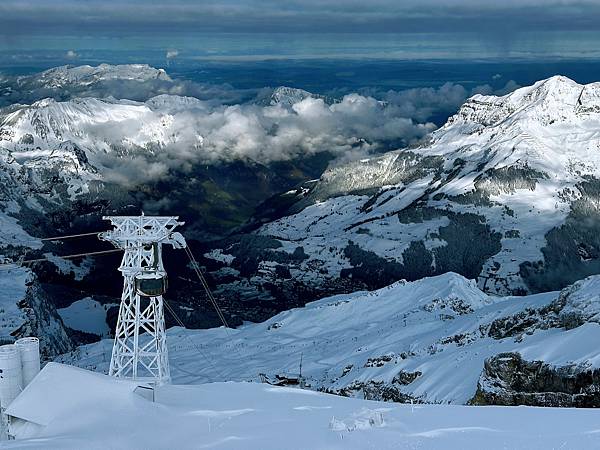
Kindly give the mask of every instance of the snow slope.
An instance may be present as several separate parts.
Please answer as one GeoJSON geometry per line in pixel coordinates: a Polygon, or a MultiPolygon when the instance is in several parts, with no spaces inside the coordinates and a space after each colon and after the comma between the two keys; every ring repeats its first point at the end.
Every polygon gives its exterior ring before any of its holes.
{"type": "MultiPolygon", "coordinates": [[[[599,279],[594,276],[563,291],[520,297],[496,297],[481,292],[474,282],[452,273],[409,283],[402,281],[376,291],[334,296],[282,313],[263,323],[246,325],[234,330],[217,329],[203,330],[169,329],[168,341],[173,382],[187,384],[221,380],[278,382],[278,378],[296,378],[302,358],[302,373],[308,388],[353,396],[404,402],[412,399],[419,402],[465,404],[475,395],[485,359],[500,353],[517,352],[530,361],[540,360],[555,366],[571,365],[586,369],[600,367],[600,359],[593,343],[600,339],[599,319],[595,312],[600,301],[595,287],[599,279]],[[580,315],[575,327],[564,325],[575,313],[580,315]]],[[[81,347],[73,353],[62,356],[57,360],[106,373],[110,359],[111,341],[106,341],[81,347]]]]}
{"type": "Polygon", "coordinates": [[[22,430],[18,440],[3,443],[3,448],[99,448],[134,448],[157,449],[165,448],[274,449],[445,449],[503,449],[594,448],[598,442],[597,413],[590,409],[472,407],[432,405],[394,405],[346,398],[292,388],[284,388],[252,383],[217,383],[193,386],[164,386],[157,389],[154,404],[133,392],[135,385],[66,366],[50,363],[10,407],[8,413],[36,421],[41,425],[22,430]]]}
{"type": "Polygon", "coordinates": [[[110,336],[110,330],[106,320],[107,309],[115,304],[102,304],[89,297],[73,302],[73,303],[67,307],[58,309],[57,311],[66,326],[73,329],[105,337],[110,336]]]}

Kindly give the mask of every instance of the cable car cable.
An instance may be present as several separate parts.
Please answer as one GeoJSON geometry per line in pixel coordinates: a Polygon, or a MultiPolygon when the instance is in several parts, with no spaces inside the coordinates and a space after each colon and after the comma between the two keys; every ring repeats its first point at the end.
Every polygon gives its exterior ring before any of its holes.
{"type": "MultiPolygon", "coordinates": [[[[224,326],[224,331],[231,343],[233,337],[230,332],[230,328],[221,309],[208,284],[199,267],[200,267],[189,246],[186,246],[185,249],[189,259],[190,259],[193,268],[200,281],[203,286],[209,300],[224,326]]],[[[244,360],[236,345],[232,343],[233,350],[237,355],[240,361],[244,360]]]]}
{"type": "MultiPolygon", "coordinates": [[[[74,259],[82,257],[91,256],[103,255],[122,251],[122,249],[113,249],[109,250],[91,252],[59,256],[58,254],[53,256],[60,259],[74,259]]],[[[43,258],[39,258],[19,261],[19,260],[13,262],[5,263],[0,263],[0,267],[13,266],[20,267],[24,265],[33,263],[42,262],[52,262],[52,260],[47,257],[43,258]]]]}
{"type": "Polygon", "coordinates": [[[219,318],[225,327],[226,329],[230,328],[226,320],[222,311],[212,293],[205,278],[199,269],[199,266],[194,256],[189,247],[186,247],[186,252],[192,264],[192,267],[204,288],[208,298],[211,303],[215,309],[219,318]]]}
{"type": "Polygon", "coordinates": [[[52,237],[46,238],[41,238],[37,240],[44,241],[49,241],[62,240],[91,236],[96,236],[103,232],[88,232],[90,233],[85,233],[69,235],[52,237]]]}
{"type": "MultiPolygon", "coordinates": [[[[191,338],[186,332],[184,335],[196,350],[208,363],[211,367],[217,374],[220,377],[224,380],[228,380],[227,379],[212,362],[211,358],[209,358],[206,354],[191,338]]],[[[183,322],[178,315],[171,306],[167,300],[163,296],[163,303],[166,308],[173,317],[180,327],[181,326],[184,330],[188,330],[183,322]]],[[[179,370],[190,375],[196,375],[193,373],[188,371],[177,366],[179,370]]]]}

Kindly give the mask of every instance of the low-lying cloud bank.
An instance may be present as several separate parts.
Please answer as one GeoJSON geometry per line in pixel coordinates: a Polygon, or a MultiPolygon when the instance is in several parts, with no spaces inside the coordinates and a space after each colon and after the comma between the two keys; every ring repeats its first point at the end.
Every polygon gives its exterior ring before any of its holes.
{"type": "MultiPolygon", "coordinates": [[[[81,110],[90,112],[88,117],[72,118],[71,123],[79,122],[76,135],[68,137],[85,148],[102,148],[108,145],[107,152],[97,152],[91,159],[107,169],[103,171],[112,180],[120,183],[139,182],[166,176],[173,171],[190,171],[195,164],[221,164],[239,161],[264,164],[294,160],[327,152],[331,159],[338,162],[363,157],[391,147],[395,148],[412,143],[422,138],[436,127],[432,122],[418,123],[409,118],[401,116],[397,107],[357,94],[350,94],[333,104],[327,104],[323,99],[308,97],[287,107],[279,104],[264,106],[251,103],[246,104],[213,106],[206,102],[164,96],[154,98],[145,103],[123,105],[123,102],[101,102],[109,120],[94,121],[94,108],[87,106],[81,110]],[[127,152],[127,159],[121,156],[127,152]]],[[[62,132],[63,139],[68,135],[62,132]]]]}

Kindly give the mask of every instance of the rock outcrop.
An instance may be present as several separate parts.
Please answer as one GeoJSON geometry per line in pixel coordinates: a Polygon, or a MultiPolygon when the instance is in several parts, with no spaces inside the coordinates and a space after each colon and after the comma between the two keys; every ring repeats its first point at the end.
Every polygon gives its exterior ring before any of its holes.
{"type": "Polygon", "coordinates": [[[563,366],[556,366],[540,361],[528,361],[523,359],[518,352],[502,353],[487,359],[480,379],[478,383],[477,391],[470,403],[476,405],[493,405],[514,406],[518,405],[560,407],[600,407],[600,369],[591,367],[587,364],[575,364],[563,366]]]}

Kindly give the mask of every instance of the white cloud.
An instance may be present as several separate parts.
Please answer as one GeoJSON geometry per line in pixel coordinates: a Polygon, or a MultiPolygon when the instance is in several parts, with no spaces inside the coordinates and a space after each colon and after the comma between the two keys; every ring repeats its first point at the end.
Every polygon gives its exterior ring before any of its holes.
{"type": "MultiPolygon", "coordinates": [[[[168,97],[135,106],[129,105],[122,111],[107,112],[102,116],[111,118],[107,121],[96,121],[94,108],[83,108],[91,117],[78,117],[79,126],[77,136],[67,136],[84,147],[93,143],[95,151],[91,159],[111,180],[123,184],[133,184],[163,177],[174,171],[188,170],[197,164],[214,164],[227,163],[240,160],[265,164],[296,159],[325,152],[342,161],[363,157],[380,150],[400,147],[420,139],[436,127],[431,123],[416,123],[410,118],[400,116],[401,110],[366,96],[351,94],[331,106],[320,99],[307,98],[289,107],[279,105],[263,106],[257,104],[217,105],[199,101],[188,103],[168,97]],[[97,147],[105,145],[112,148],[100,152],[97,147]],[[122,151],[127,152],[128,158],[122,158],[122,151]]],[[[107,102],[104,107],[118,109],[123,105],[107,102]]]]}
{"type": "Polygon", "coordinates": [[[74,50],[68,50],[65,55],[66,58],[69,59],[75,59],[79,58],[78,52],[77,54],[74,50]]]}
{"type": "Polygon", "coordinates": [[[276,105],[265,106],[252,103],[229,105],[196,102],[191,106],[163,108],[156,108],[141,120],[133,120],[107,124],[86,130],[118,146],[135,142],[142,151],[130,161],[108,162],[112,173],[123,182],[144,178],[166,176],[172,169],[185,170],[197,164],[218,164],[241,160],[267,164],[279,161],[286,161],[326,152],[334,157],[334,164],[367,156],[382,150],[401,147],[418,141],[437,127],[426,118],[441,111],[452,113],[473,93],[502,94],[515,89],[518,85],[510,80],[503,88],[497,91],[486,85],[467,90],[463,86],[448,83],[436,88],[421,88],[398,92],[388,91],[385,95],[386,101],[380,101],[371,96],[354,93],[346,95],[337,103],[328,104],[321,98],[308,97],[290,106],[276,105]],[[159,151],[147,152],[148,122],[161,123],[161,132],[171,140],[161,145],[159,151]]]}

